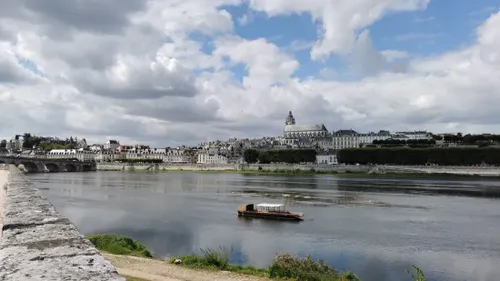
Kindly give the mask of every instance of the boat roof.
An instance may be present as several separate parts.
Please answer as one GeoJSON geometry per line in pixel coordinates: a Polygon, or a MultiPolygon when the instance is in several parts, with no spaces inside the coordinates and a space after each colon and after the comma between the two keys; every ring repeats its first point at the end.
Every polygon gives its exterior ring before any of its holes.
{"type": "Polygon", "coordinates": [[[274,204],[263,203],[255,205],[258,207],[273,208],[284,207],[284,204],[274,204]]]}

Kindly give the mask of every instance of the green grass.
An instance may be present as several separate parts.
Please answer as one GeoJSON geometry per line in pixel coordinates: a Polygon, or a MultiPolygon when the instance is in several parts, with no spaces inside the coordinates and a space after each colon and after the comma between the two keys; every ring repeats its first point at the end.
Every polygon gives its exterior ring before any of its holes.
{"type": "MultiPolygon", "coordinates": [[[[192,255],[181,257],[171,257],[168,262],[173,264],[176,259],[182,260],[181,266],[195,269],[216,270],[224,270],[243,274],[259,276],[282,280],[311,281],[361,281],[352,271],[341,272],[323,262],[322,260],[315,260],[308,256],[304,259],[296,258],[289,254],[278,254],[273,260],[271,264],[268,268],[258,268],[251,266],[234,265],[229,263],[229,252],[222,246],[217,249],[202,249],[200,255],[192,255]]],[[[406,271],[414,281],[426,281],[424,274],[418,267],[413,266],[414,274],[408,270],[406,271]]]]}
{"type": "Polygon", "coordinates": [[[112,254],[123,255],[129,255],[149,258],[153,257],[152,253],[148,250],[146,246],[137,241],[132,239],[125,236],[118,235],[112,234],[90,234],[86,236],[98,250],[108,252],[112,254]]]}
{"type": "MultiPolygon", "coordinates": [[[[323,262],[322,260],[315,260],[308,256],[304,259],[296,258],[289,254],[280,254],[275,257],[268,268],[259,268],[248,265],[237,265],[229,263],[230,251],[224,247],[220,247],[215,249],[211,248],[201,249],[199,255],[192,255],[180,257],[172,257],[167,261],[172,264],[177,258],[182,261],[181,266],[194,269],[199,269],[216,271],[219,270],[229,271],[242,274],[266,277],[280,280],[313,281],[361,281],[354,273],[349,271],[341,272],[323,262]]],[[[150,258],[154,257],[150,251],[141,243],[125,236],[110,234],[90,234],[86,236],[94,245],[97,249],[117,255],[129,255],[150,258]]],[[[413,272],[406,270],[413,281],[427,281],[421,270],[417,267],[413,266],[413,272]]],[[[149,281],[144,279],[128,276],[124,276],[127,281],[149,281]]]]}
{"type": "MultiPolygon", "coordinates": [[[[273,260],[271,264],[268,268],[259,268],[247,265],[235,265],[229,263],[230,251],[224,247],[220,247],[216,249],[209,248],[201,249],[199,255],[192,255],[180,257],[171,257],[167,262],[172,263],[179,258],[182,262],[179,266],[195,269],[212,270],[212,271],[223,270],[242,274],[266,277],[281,280],[310,281],[361,281],[355,274],[349,271],[341,272],[323,262],[322,260],[315,260],[308,256],[302,259],[294,257],[289,254],[278,254],[273,260]]],[[[152,255],[143,244],[124,236],[109,234],[92,234],[86,236],[99,250],[119,255],[129,255],[152,258],[152,255]]],[[[421,270],[417,267],[413,266],[413,272],[406,270],[413,281],[426,281],[426,278],[421,270]]],[[[144,279],[128,276],[124,276],[127,281],[149,281],[144,279]]]]}
{"type": "Polygon", "coordinates": [[[318,261],[314,260],[309,256],[304,259],[299,259],[294,257],[289,254],[280,254],[275,257],[271,265],[267,268],[258,268],[251,266],[234,265],[229,263],[229,253],[225,248],[221,247],[218,249],[202,249],[200,255],[193,255],[181,257],[173,257],[168,261],[172,263],[177,259],[183,261],[181,265],[190,268],[212,270],[224,270],[243,274],[261,276],[276,279],[315,281],[360,281],[352,272],[339,272],[333,268],[327,265],[322,261],[318,261]]]}

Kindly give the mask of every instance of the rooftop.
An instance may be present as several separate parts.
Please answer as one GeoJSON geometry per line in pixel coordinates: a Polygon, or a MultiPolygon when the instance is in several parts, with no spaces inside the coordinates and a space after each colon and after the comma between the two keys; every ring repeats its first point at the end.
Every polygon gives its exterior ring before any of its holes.
{"type": "Polygon", "coordinates": [[[255,205],[258,207],[271,208],[275,208],[284,207],[284,205],[282,204],[272,204],[266,203],[263,203],[255,205]]]}
{"type": "Polygon", "coordinates": [[[322,124],[317,124],[315,125],[285,125],[284,130],[286,132],[298,132],[317,131],[327,131],[326,127],[322,124]]]}

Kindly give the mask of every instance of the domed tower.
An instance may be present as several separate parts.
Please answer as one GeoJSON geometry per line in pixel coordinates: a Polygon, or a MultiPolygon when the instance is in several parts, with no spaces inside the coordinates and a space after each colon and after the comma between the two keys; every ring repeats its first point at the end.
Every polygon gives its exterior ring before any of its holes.
{"type": "Polygon", "coordinates": [[[289,111],[289,113],[286,119],[286,120],[285,124],[288,125],[295,125],[295,118],[293,116],[292,111],[289,111]]]}

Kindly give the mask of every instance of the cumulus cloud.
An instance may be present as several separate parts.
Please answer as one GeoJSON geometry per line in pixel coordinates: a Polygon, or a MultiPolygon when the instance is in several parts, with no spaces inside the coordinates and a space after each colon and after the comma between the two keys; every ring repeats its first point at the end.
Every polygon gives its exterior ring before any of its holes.
{"type": "Polygon", "coordinates": [[[368,27],[390,13],[415,11],[426,8],[428,0],[299,1],[223,0],[206,1],[202,0],[154,0],[100,1],[92,5],[79,0],[51,0],[42,5],[33,0],[2,1],[0,32],[0,132],[3,138],[26,132],[61,136],[74,135],[101,142],[112,137],[125,142],[145,142],[160,146],[197,143],[204,140],[273,135],[280,135],[287,110],[293,110],[299,123],[324,123],[330,129],[352,128],[360,131],[428,129],[434,131],[498,131],[496,103],[500,101],[499,53],[500,39],[500,13],[494,13],[477,28],[476,40],[468,46],[431,57],[414,57],[404,50],[377,50],[372,41],[368,27]],[[320,28],[316,42],[304,41],[280,48],[268,38],[246,38],[238,34],[234,26],[237,21],[224,7],[240,5],[249,9],[246,13],[264,12],[270,17],[307,12],[320,28]],[[307,73],[309,65],[293,55],[289,49],[311,49],[311,58],[320,61],[331,56],[341,56],[349,65],[349,69],[362,76],[358,79],[342,80],[342,71],[326,63],[316,78],[307,73]]]}
{"type": "Polygon", "coordinates": [[[261,0],[250,0],[252,8],[266,13],[270,16],[274,16],[286,14],[301,13],[305,12],[311,14],[313,20],[320,22],[321,26],[319,33],[319,38],[315,45],[310,52],[313,59],[321,59],[329,57],[331,53],[346,53],[351,51],[355,44],[356,40],[356,32],[369,26],[380,19],[385,15],[392,12],[404,12],[424,9],[431,0],[371,0],[351,1],[335,0],[331,1],[315,0],[306,1],[296,0],[277,0],[273,1],[261,0]]]}

